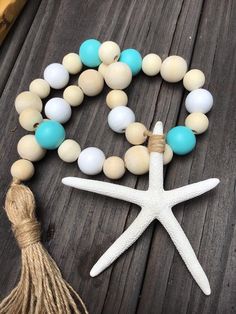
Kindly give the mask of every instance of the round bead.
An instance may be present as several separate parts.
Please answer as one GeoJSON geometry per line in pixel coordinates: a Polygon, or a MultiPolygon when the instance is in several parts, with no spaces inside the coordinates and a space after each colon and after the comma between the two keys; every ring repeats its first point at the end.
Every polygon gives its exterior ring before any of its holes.
{"type": "Polygon", "coordinates": [[[39,78],[32,81],[29,87],[30,92],[32,92],[36,94],[42,99],[43,99],[49,96],[50,92],[50,86],[47,81],[44,80],[39,78]]]}
{"type": "Polygon", "coordinates": [[[183,79],[185,74],[186,74],[187,68],[187,64],[185,60],[182,57],[174,55],[168,57],[163,61],[160,72],[162,77],[165,81],[174,83],[179,81],[183,79]]]}
{"type": "Polygon", "coordinates": [[[30,179],[31,179],[35,172],[33,163],[27,160],[23,159],[19,159],[13,163],[10,170],[12,177],[17,179],[21,181],[26,181],[30,179]]]}
{"type": "Polygon", "coordinates": [[[55,97],[56,98],[51,98],[46,104],[44,109],[46,117],[52,120],[59,121],[57,122],[63,123],[67,122],[70,119],[72,111],[70,106],[63,98],[55,97]]]}
{"type": "Polygon", "coordinates": [[[35,136],[31,134],[29,134],[24,136],[19,140],[19,141],[17,145],[17,151],[21,158],[29,160],[33,162],[37,161],[41,159],[45,156],[46,152],[46,150],[41,147],[36,140],[35,136]]]}
{"type": "Polygon", "coordinates": [[[130,108],[122,106],[118,106],[111,110],[108,116],[108,124],[110,128],[114,131],[118,133],[124,133],[129,124],[133,123],[135,120],[135,115],[133,111],[130,108]]]}
{"type": "Polygon", "coordinates": [[[196,138],[192,130],[187,127],[183,126],[179,126],[172,128],[167,134],[167,142],[170,146],[174,153],[178,155],[184,155],[190,153],[194,148],[196,144],[196,138]]]}
{"type": "Polygon", "coordinates": [[[104,86],[104,80],[102,74],[97,71],[92,69],[88,69],[80,74],[78,82],[79,87],[81,88],[85,95],[90,96],[95,96],[99,94],[102,90],[104,86]]]}
{"type": "Polygon", "coordinates": [[[42,111],[42,102],[39,96],[36,94],[32,92],[26,91],[24,91],[17,96],[15,100],[15,106],[16,110],[18,113],[19,114],[24,110],[28,108],[32,108],[40,112],[42,111]]]}
{"type": "Polygon", "coordinates": [[[77,74],[81,71],[82,67],[82,63],[80,57],[77,53],[70,53],[66,55],[65,55],[62,62],[63,65],[68,72],[73,75],[77,74]]]}
{"type": "Polygon", "coordinates": [[[96,67],[100,65],[101,61],[99,57],[99,49],[101,45],[100,41],[99,41],[95,39],[88,39],[83,42],[80,47],[79,52],[80,57],[83,64],[87,66],[92,68],[96,67]]]}
{"type": "Polygon", "coordinates": [[[64,90],[63,95],[64,100],[72,106],[74,107],[78,106],[83,102],[84,98],[84,94],[80,87],[74,85],[70,85],[64,90]]]}
{"type": "Polygon", "coordinates": [[[111,90],[107,95],[106,99],[106,103],[109,108],[112,109],[118,106],[126,106],[128,102],[128,98],[127,94],[124,91],[120,90],[111,90]]]}
{"type": "Polygon", "coordinates": [[[173,152],[171,148],[167,143],[165,146],[165,150],[163,156],[163,164],[165,165],[171,162],[171,161],[173,157],[173,152]]]}
{"type": "Polygon", "coordinates": [[[99,49],[99,56],[101,60],[104,64],[108,65],[118,60],[120,55],[120,49],[118,45],[115,42],[111,41],[107,41],[103,43],[102,44],[99,49]]]}
{"type": "Polygon", "coordinates": [[[41,123],[37,128],[35,134],[36,139],[39,144],[42,148],[48,149],[50,150],[58,148],[65,138],[65,132],[64,128],[59,122],[52,120],[46,120],[41,123]]]}
{"type": "Polygon", "coordinates": [[[119,157],[115,156],[111,156],[104,161],[103,167],[103,171],[107,178],[108,177],[110,179],[115,179],[113,180],[119,179],[124,175],[125,171],[125,167],[123,159],[122,159],[119,157]]]}
{"type": "Polygon", "coordinates": [[[81,150],[80,145],[75,141],[71,139],[67,139],[59,146],[58,150],[58,154],[61,160],[62,160],[65,162],[71,163],[77,160],[80,154],[81,150]]]}
{"type": "Polygon", "coordinates": [[[183,81],[183,84],[185,88],[189,91],[190,91],[201,88],[204,85],[205,81],[205,76],[203,72],[197,69],[193,69],[189,71],[185,74],[183,81]]]}
{"type": "Polygon", "coordinates": [[[120,90],[124,89],[128,87],[132,80],[132,73],[128,65],[122,62],[116,62],[109,65],[105,73],[105,77],[104,78],[107,85],[112,89],[116,89],[120,90]]]}
{"type": "Polygon", "coordinates": [[[142,69],[145,74],[149,76],[153,76],[157,75],[160,71],[161,66],[162,62],[161,58],[156,54],[152,53],[150,53],[143,58],[142,63],[142,69]]]}
{"type": "Polygon", "coordinates": [[[130,49],[123,50],[120,55],[119,61],[122,62],[126,63],[130,68],[132,73],[132,75],[136,75],[141,71],[142,67],[142,57],[140,53],[137,50],[133,49],[130,48],[130,49]]]}
{"type": "Polygon", "coordinates": [[[52,88],[57,89],[61,89],[65,87],[68,84],[69,80],[69,74],[65,67],[62,64],[58,63],[52,63],[45,68],[43,76],[44,76],[44,78],[49,84],[52,88]]]}
{"type": "Polygon", "coordinates": [[[185,106],[188,112],[192,113],[195,112],[199,112],[206,113],[210,111],[213,105],[213,97],[211,93],[208,90],[204,89],[198,89],[191,91],[186,98],[185,102],[185,106]]]}
{"type": "Polygon", "coordinates": [[[201,134],[205,132],[208,128],[209,124],[209,121],[206,115],[200,112],[194,112],[187,116],[186,120],[185,118],[185,123],[186,127],[190,128],[195,134],[201,134]]]}
{"type": "Polygon", "coordinates": [[[28,131],[34,131],[38,125],[39,124],[43,121],[43,118],[40,112],[36,110],[31,108],[26,108],[28,109],[23,110],[19,116],[19,122],[22,127],[23,128],[28,131]]]}
{"type": "Polygon", "coordinates": [[[103,168],[103,165],[105,160],[105,156],[103,152],[99,149],[95,147],[89,147],[85,149],[80,153],[78,161],[78,165],[80,169],[84,174],[91,175],[95,175],[101,172],[103,168]]]}
{"type": "Polygon", "coordinates": [[[136,146],[134,146],[128,149],[126,152],[124,157],[125,163],[126,168],[132,173],[136,175],[141,175],[147,173],[149,170],[149,158],[150,160],[149,153],[147,147],[140,145],[136,146]]]}
{"type": "Polygon", "coordinates": [[[126,129],[125,134],[127,141],[131,144],[136,145],[143,144],[146,140],[147,137],[144,134],[144,133],[147,129],[146,128],[143,124],[138,122],[134,122],[134,123],[129,124],[127,128],[126,129]]]}
{"type": "Polygon", "coordinates": [[[98,68],[98,72],[102,74],[101,75],[103,76],[104,79],[106,71],[108,67],[109,66],[103,63],[101,63],[98,68]]]}

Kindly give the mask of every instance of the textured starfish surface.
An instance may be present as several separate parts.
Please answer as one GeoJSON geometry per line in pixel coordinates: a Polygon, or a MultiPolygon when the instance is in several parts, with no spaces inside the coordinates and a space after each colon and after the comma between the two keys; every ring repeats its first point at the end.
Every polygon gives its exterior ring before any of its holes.
{"type": "MultiPolygon", "coordinates": [[[[176,189],[165,191],[163,187],[163,153],[151,152],[150,155],[149,178],[149,185],[148,190],[138,190],[124,186],[100,181],[73,177],[67,177],[62,179],[62,183],[75,188],[92,192],[123,200],[139,205],[141,207],[141,211],[133,222],[110,247],[100,258],[90,271],[90,275],[93,277],[99,274],[109,266],[127,249],[137,240],[153,220],[157,219],[164,227],[168,233],[182,258],[188,269],[199,286],[206,295],[210,295],[211,291],[208,279],[199,262],[182,228],[175,217],[172,212],[172,207],[177,204],[196,197],[214,188],[219,183],[219,179],[213,178],[184,186],[176,189]]],[[[155,124],[153,135],[163,135],[163,126],[160,121],[155,124]]]]}

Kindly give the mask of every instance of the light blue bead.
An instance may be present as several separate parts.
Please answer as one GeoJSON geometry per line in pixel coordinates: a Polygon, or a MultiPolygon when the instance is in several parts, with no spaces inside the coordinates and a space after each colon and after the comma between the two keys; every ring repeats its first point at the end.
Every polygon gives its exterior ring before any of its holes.
{"type": "Polygon", "coordinates": [[[175,154],[180,155],[184,155],[189,153],[193,150],[196,145],[196,137],[190,128],[183,126],[179,126],[172,128],[167,134],[167,142],[170,146],[175,154]]]}
{"type": "Polygon", "coordinates": [[[131,49],[127,49],[121,52],[120,56],[119,61],[127,64],[130,68],[132,72],[132,75],[135,75],[139,73],[142,68],[142,57],[140,53],[137,50],[133,49],[129,48],[131,49]]]}
{"type": "Polygon", "coordinates": [[[41,123],[40,123],[36,130],[35,135],[36,139],[38,143],[41,147],[46,149],[51,150],[58,148],[65,138],[65,130],[63,126],[58,122],[53,120],[48,120],[41,123]]]}
{"type": "Polygon", "coordinates": [[[93,68],[99,66],[101,63],[101,61],[99,57],[99,47],[101,46],[101,42],[95,39],[87,39],[89,40],[85,40],[81,45],[79,51],[79,55],[83,64],[89,67],[93,68]]]}

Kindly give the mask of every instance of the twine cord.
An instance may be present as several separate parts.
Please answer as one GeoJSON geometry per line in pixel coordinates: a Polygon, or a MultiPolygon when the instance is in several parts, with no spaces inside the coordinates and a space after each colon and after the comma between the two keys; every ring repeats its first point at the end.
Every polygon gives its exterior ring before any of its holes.
{"type": "Polygon", "coordinates": [[[147,130],[147,131],[144,132],[144,135],[148,137],[148,149],[150,153],[153,152],[164,153],[165,149],[165,135],[156,135],[152,133],[153,132],[147,130]]]}

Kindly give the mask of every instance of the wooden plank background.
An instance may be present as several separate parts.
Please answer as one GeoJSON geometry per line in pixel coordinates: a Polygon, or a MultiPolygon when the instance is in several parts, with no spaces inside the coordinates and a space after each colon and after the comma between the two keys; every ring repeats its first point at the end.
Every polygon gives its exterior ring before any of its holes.
{"type": "MultiPolygon", "coordinates": [[[[175,0],[103,0],[99,1],[49,0],[30,0],[10,32],[0,51],[0,131],[0,201],[3,208],[5,194],[10,181],[9,168],[12,162],[17,159],[16,144],[25,133],[18,125],[18,118],[13,105],[16,94],[27,89],[32,79],[41,76],[46,65],[52,62],[60,62],[66,53],[77,50],[81,42],[88,38],[97,38],[102,41],[114,40],[123,48],[135,47],[144,55],[151,51],[157,53],[163,58],[171,54],[178,54],[185,57],[190,67],[202,69],[206,76],[206,86],[214,95],[214,107],[209,115],[210,127],[207,133],[198,137],[197,148],[192,154],[184,157],[175,157],[172,163],[165,170],[165,184],[168,189],[212,177],[220,177],[221,183],[217,189],[201,197],[177,206],[174,211],[210,280],[213,293],[208,297],[204,296],[189,274],[168,236],[159,223],[153,223],[138,241],[109,268],[97,278],[89,278],[89,271],[93,264],[135,218],[139,210],[138,206],[65,187],[60,182],[62,177],[70,175],[82,176],[75,164],[69,165],[60,161],[55,152],[51,152],[41,161],[36,164],[37,173],[29,185],[34,191],[37,201],[37,214],[42,224],[42,241],[58,264],[64,276],[81,295],[88,306],[90,313],[129,313],[149,314],[156,313],[236,313],[236,213],[235,209],[236,145],[236,96],[235,92],[236,76],[236,4],[235,0],[175,0]]],[[[128,89],[129,105],[135,112],[137,119],[151,128],[159,118],[164,122],[165,130],[183,122],[186,115],[184,104],[186,93],[181,84],[167,84],[158,77],[150,78],[140,74],[128,89]]],[[[94,98],[87,98],[80,108],[73,109],[73,118],[66,124],[67,136],[79,141],[82,147],[97,146],[104,150],[106,155],[117,154],[121,156],[129,146],[122,136],[111,131],[107,124],[108,109],[105,104],[106,88],[102,94],[94,98]]],[[[0,293],[1,299],[16,285],[20,271],[20,252],[15,242],[5,212],[0,210],[0,293]]],[[[137,177],[127,173],[118,183],[142,189],[147,188],[147,176],[137,177]]],[[[78,77],[72,77],[71,82],[75,82],[78,77]]],[[[102,174],[97,179],[106,180],[102,174]]],[[[52,94],[62,95],[61,91],[52,94]]]]}

